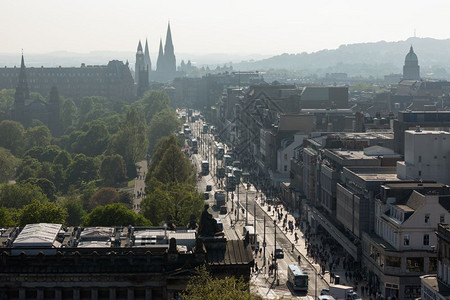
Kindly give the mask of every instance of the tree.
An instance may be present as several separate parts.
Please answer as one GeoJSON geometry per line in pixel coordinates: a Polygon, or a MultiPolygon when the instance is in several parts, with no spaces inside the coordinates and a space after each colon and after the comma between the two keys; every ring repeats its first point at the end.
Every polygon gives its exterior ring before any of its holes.
{"type": "Polygon", "coordinates": [[[66,225],[69,226],[80,226],[82,222],[83,217],[87,214],[86,213],[80,200],[74,198],[70,198],[63,201],[62,206],[67,211],[68,215],[66,221],[66,225]]]}
{"type": "Polygon", "coordinates": [[[121,129],[117,133],[112,136],[108,150],[108,154],[120,154],[125,160],[127,167],[127,172],[129,175],[135,173],[135,163],[143,159],[145,159],[148,147],[148,142],[146,134],[146,127],[145,120],[141,114],[135,109],[129,109],[126,115],[126,119],[121,129]]]}
{"type": "Polygon", "coordinates": [[[96,207],[93,211],[85,216],[83,224],[85,226],[125,226],[129,225],[136,226],[149,226],[152,224],[141,215],[138,214],[129,209],[121,203],[115,203],[104,206],[100,206],[96,207]]]}
{"type": "Polygon", "coordinates": [[[94,121],[89,124],[90,125],[88,131],[83,133],[79,135],[76,141],[73,145],[74,151],[86,154],[88,156],[96,156],[102,154],[105,150],[109,142],[110,136],[107,128],[105,123],[101,121],[94,121]]]}
{"type": "Polygon", "coordinates": [[[152,193],[147,194],[146,198],[142,200],[141,205],[142,213],[144,217],[151,221],[155,225],[162,225],[170,214],[171,210],[168,205],[171,201],[169,193],[159,188],[155,188],[152,193]]]}
{"type": "Polygon", "coordinates": [[[73,160],[68,167],[67,172],[67,179],[70,185],[71,184],[79,185],[83,182],[89,182],[98,178],[98,163],[96,159],[91,157],[87,157],[86,155],[82,154],[76,154],[73,160]]]}
{"type": "Polygon", "coordinates": [[[4,148],[0,147],[0,183],[4,183],[9,181],[8,180],[12,179],[15,174],[15,170],[19,163],[19,160],[8,150],[4,148]]]}
{"type": "Polygon", "coordinates": [[[7,208],[3,207],[0,207],[0,227],[3,228],[7,227],[11,227],[15,226],[15,223],[12,216],[10,212],[7,208]]]}
{"type": "Polygon", "coordinates": [[[113,155],[104,157],[100,167],[100,176],[106,186],[113,186],[121,182],[126,179],[126,168],[124,159],[118,154],[113,155]]]}
{"type": "Polygon", "coordinates": [[[147,121],[150,122],[155,114],[157,114],[162,110],[170,108],[170,100],[166,92],[162,90],[150,90],[145,93],[143,97],[134,104],[139,108],[143,109],[147,121]]]}
{"type": "Polygon", "coordinates": [[[40,223],[48,223],[65,224],[68,215],[67,211],[63,208],[58,206],[54,203],[46,201],[45,202],[41,202],[34,200],[29,204],[22,208],[19,214],[19,225],[23,227],[27,224],[40,223]]]}
{"type": "Polygon", "coordinates": [[[37,159],[36,159],[29,156],[26,156],[22,161],[18,168],[16,172],[16,179],[18,182],[22,182],[31,177],[38,177],[38,171],[39,173],[42,165],[37,159]]]}
{"type": "Polygon", "coordinates": [[[7,116],[9,108],[13,105],[14,101],[14,99],[15,89],[0,89],[0,119],[5,119],[7,116]]]}
{"type": "Polygon", "coordinates": [[[108,188],[102,188],[96,192],[89,198],[89,202],[88,206],[90,210],[94,209],[96,207],[119,202],[120,195],[119,194],[114,188],[106,187],[108,188]]]}
{"type": "Polygon", "coordinates": [[[227,300],[250,300],[263,299],[263,298],[250,292],[250,284],[245,282],[242,278],[237,279],[234,277],[227,277],[223,279],[215,278],[214,279],[204,266],[196,269],[199,275],[191,277],[191,278],[185,291],[181,293],[181,299],[188,300],[216,300],[220,294],[220,299],[227,300]]]}
{"type": "Polygon", "coordinates": [[[70,155],[66,150],[62,150],[61,152],[57,154],[53,161],[54,164],[60,164],[64,167],[62,168],[67,168],[70,163],[71,163],[72,159],[70,155]]]}
{"type": "Polygon", "coordinates": [[[73,100],[69,99],[65,99],[63,103],[62,109],[62,113],[61,117],[63,125],[64,130],[68,129],[71,126],[75,124],[77,115],[77,108],[73,100]]]}
{"type": "Polygon", "coordinates": [[[195,215],[197,221],[202,211],[204,203],[204,198],[198,193],[193,185],[182,183],[173,183],[165,185],[153,178],[149,181],[149,186],[147,195],[141,204],[142,214],[153,223],[160,225],[164,224],[169,216],[171,216],[173,223],[180,226],[184,226],[188,225],[191,215],[195,215]]]}
{"type": "Polygon", "coordinates": [[[45,147],[44,151],[40,160],[40,161],[45,162],[53,162],[55,159],[62,151],[60,147],[56,145],[50,145],[46,147],[45,147]]]}
{"type": "Polygon", "coordinates": [[[57,191],[55,186],[53,182],[45,178],[29,178],[23,182],[26,183],[24,184],[28,183],[35,186],[38,186],[46,196],[48,200],[53,201],[57,200],[56,199],[56,193],[57,191]]]}
{"type": "Polygon", "coordinates": [[[170,145],[177,145],[177,139],[175,135],[170,135],[170,136],[160,139],[157,144],[155,149],[156,149],[152,155],[148,171],[148,175],[150,175],[146,178],[150,178],[153,174],[154,171],[162,159],[166,150],[168,149],[170,145]]]}
{"type": "Polygon", "coordinates": [[[0,186],[0,206],[11,208],[21,208],[24,206],[30,204],[34,200],[41,202],[47,201],[46,197],[40,188],[40,187],[28,183],[22,184],[4,184],[0,186]]]}
{"type": "Polygon", "coordinates": [[[27,147],[30,148],[35,146],[44,147],[49,146],[52,138],[52,137],[51,133],[47,126],[43,125],[40,126],[32,127],[27,130],[25,135],[26,139],[27,147]]]}
{"type": "Polygon", "coordinates": [[[193,165],[191,164],[189,160],[180,150],[177,146],[172,144],[165,152],[160,162],[151,175],[163,183],[168,183],[172,182],[179,183],[187,183],[194,184],[196,179],[196,172],[193,165]]]}
{"type": "Polygon", "coordinates": [[[25,144],[25,131],[23,125],[17,122],[9,120],[5,120],[0,123],[0,147],[8,149],[16,156],[21,155],[25,144]]]}
{"type": "Polygon", "coordinates": [[[160,112],[154,116],[150,122],[148,132],[148,136],[150,151],[153,151],[159,140],[164,137],[169,136],[175,132],[180,128],[181,124],[180,120],[178,119],[174,110],[170,108],[171,109],[165,109],[160,112]]]}

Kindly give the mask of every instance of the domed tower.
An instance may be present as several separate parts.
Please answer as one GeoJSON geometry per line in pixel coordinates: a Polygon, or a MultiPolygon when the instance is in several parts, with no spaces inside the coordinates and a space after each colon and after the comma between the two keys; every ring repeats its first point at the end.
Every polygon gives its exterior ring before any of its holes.
{"type": "Polygon", "coordinates": [[[405,59],[405,63],[403,67],[403,79],[406,80],[420,80],[420,67],[418,64],[418,60],[417,56],[414,52],[412,45],[411,45],[409,53],[406,55],[405,59]]]}

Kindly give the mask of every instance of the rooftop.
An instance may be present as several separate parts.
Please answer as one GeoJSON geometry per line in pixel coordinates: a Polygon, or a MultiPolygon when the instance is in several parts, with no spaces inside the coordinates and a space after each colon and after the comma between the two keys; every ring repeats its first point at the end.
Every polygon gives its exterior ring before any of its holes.
{"type": "Polygon", "coordinates": [[[58,234],[62,228],[62,224],[41,223],[37,224],[27,224],[18,235],[13,242],[12,246],[15,248],[21,247],[48,247],[46,248],[54,247],[58,247],[59,245],[55,243],[58,234]]]}
{"type": "Polygon", "coordinates": [[[366,181],[400,181],[397,176],[396,167],[370,166],[357,166],[353,167],[346,167],[349,171],[366,181]]]}

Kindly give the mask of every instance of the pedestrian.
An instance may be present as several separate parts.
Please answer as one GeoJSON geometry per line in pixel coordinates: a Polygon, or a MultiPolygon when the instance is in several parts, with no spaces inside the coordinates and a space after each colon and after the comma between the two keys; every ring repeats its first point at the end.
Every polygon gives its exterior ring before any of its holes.
{"type": "Polygon", "coordinates": [[[299,266],[301,262],[301,255],[298,255],[298,259],[297,257],[298,261],[299,266]]]}
{"type": "Polygon", "coordinates": [[[295,244],[293,242],[291,246],[292,248],[292,252],[294,252],[295,246],[295,244]]]}

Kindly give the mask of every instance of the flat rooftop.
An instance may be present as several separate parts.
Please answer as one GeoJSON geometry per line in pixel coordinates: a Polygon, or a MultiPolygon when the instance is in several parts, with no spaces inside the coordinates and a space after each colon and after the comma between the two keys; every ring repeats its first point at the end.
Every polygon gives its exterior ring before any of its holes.
{"type": "Polygon", "coordinates": [[[397,172],[396,167],[368,166],[357,166],[353,167],[346,167],[348,170],[366,181],[398,181],[402,180],[397,177],[397,172]]]}

